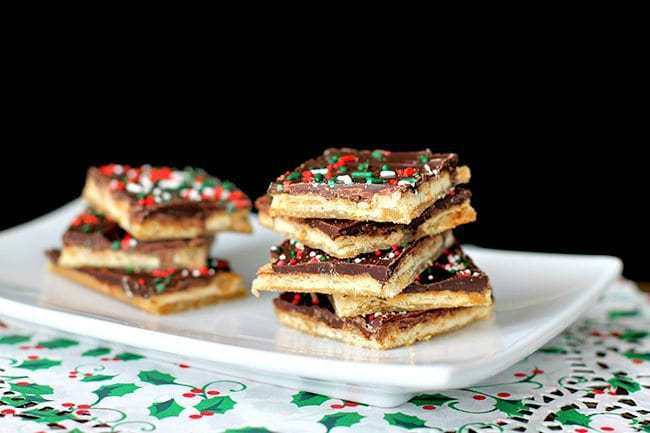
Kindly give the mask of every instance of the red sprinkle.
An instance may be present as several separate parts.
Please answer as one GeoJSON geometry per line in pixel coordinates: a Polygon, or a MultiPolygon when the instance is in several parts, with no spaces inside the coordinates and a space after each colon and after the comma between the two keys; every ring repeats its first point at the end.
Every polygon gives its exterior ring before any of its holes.
{"type": "Polygon", "coordinates": [[[380,256],[382,255],[382,251],[378,249],[376,250],[375,251],[375,255],[379,257],[380,256]]]}

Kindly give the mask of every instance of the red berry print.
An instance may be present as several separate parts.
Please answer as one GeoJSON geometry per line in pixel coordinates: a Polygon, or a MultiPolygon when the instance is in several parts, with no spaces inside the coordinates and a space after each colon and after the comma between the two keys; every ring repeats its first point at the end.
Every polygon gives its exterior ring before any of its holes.
{"type": "Polygon", "coordinates": [[[511,397],[511,394],[506,392],[501,392],[497,394],[498,397],[503,398],[507,398],[511,397]]]}
{"type": "Polygon", "coordinates": [[[206,394],[211,395],[218,395],[221,393],[217,390],[211,390],[206,392],[208,393],[206,394]]]}
{"type": "Polygon", "coordinates": [[[188,398],[192,398],[196,395],[192,393],[183,393],[182,396],[188,398]]]}
{"type": "Polygon", "coordinates": [[[214,412],[210,411],[202,411],[200,414],[203,416],[210,416],[214,415],[214,412]]]}
{"type": "Polygon", "coordinates": [[[517,377],[526,377],[527,375],[526,373],[522,372],[518,372],[514,373],[514,376],[517,377]]]}
{"type": "Polygon", "coordinates": [[[199,414],[193,414],[188,416],[190,417],[188,418],[193,419],[199,419],[203,416],[199,414]]]}
{"type": "Polygon", "coordinates": [[[181,368],[190,368],[190,366],[186,364],[182,363],[178,365],[181,368]]]}
{"type": "Polygon", "coordinates": [[[330,407],[333,409],[340,409],[344,408],[344,405],[340,404],[332,404],[330,407]]]}
{"type": "Polygon", "coordinates": [[[82,404],[78,405],[78,408],[81,409],[90,409],[91,407],[90,405],[86,404],[82,404]]]}
{"type": "Polygon", "coordinates": [[[487,399],[486,398],[486,397],[482,395],[478,394],[474,395],[473,398],[475,400],[479,400],[479,401],[487,399]]]}
{"type": "Polygon", "coordinates": [[[423,406],[422,409],[427,410],[433,410],[437,407],[430,405],[425,405],[427,406],[423,406]]]}

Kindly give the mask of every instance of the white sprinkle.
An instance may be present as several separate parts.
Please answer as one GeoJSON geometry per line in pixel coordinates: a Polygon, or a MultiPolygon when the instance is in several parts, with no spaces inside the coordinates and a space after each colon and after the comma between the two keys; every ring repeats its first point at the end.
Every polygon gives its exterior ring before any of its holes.
{"type": "Polygon", "coordinates": [[[214,270],[216,269],[211,268],[208,270],[208,274],[212,276],[213,275],[214,275],[216,271],[214,270]]]}
{"type": "Polygon", "coordinates": [[[202,190],[202,194],[210,197],[214,196],[214,188],[210,187],[207,187],[202,190]]]}
{"type": "Polygon", "coordinates": [[[407,185],[412,186],[416,183],[415,182],[410,180],[402,180],[398,181],[398,183],[399,186],[403,185],[407,185]]]}
{"type": "Polygon", "coordinates": [[[117,165],[117,164],[113,166],[113,173],[116,175],[120,175],[122,174],[124,170],[122,165],[117,165]]]}
{"type": "Polygon", "coordinates": [[[309,257],[315,257],[316,255],[315,251],[312,251],[309,253],[309,257]]]}
{"type": "Polygon", "coordinates": [[[227,200],[230,194],[230,191],[226,190],[223,190],[221,194],[221,200],[227,200]]]}
{"type": "Polygon", "coordinates": [[[162,192],[162,190],[160,188],[156,187],[154,189],[153,187],[152,193],[157,196],[161,194],[162,192]]]}
{"type": "Polygon", "coordinates": [[[340,175],[336,178],[338,182],[348,185],[353,183],[351,177],[348,175],[340,175]]]}
{"type": "Polygon", "coordinates": [[[394,252],[391,251],[388,255],[389,258],[394,258],[395,256],[394,252]]]}
{"type": "Polygon", "coordinates": [[[397,175],[396,174],[394,171],[390,170],[382,170],[380,173],[380,177],[383,178],[393,178],[397,175]]]}
{"type": "Polygon", "coordinates": [[[356,263],[360,263],[362,260],[362,259],[357,257],[357,258],[354,259],[355,264],[356,263]]]}
{"type": "Polygon", "coordinates": [[[321,168],[319,169],[312,169],[309,171],[313,174],[319,174],[323,175],[327,174],[328,171],[327,168],[321,168]]]}
{"type": "Polygon", "coordinates": [[[431,168],[428,164],[425,164],[424,167],[425,171],[428,175],[432,175],[433,173],[433,172],[431,168]]]}
{"type": "Polygon", "coordinates": [[[138,184],[130,182],[129,182],[126,187],[126,190],[134,194],[137,194],[142,192],[142,187],[138,184]]]}
{"type": "Polygon", "coordinates": [[[192,272],[192,276],[195,277],[195,278],[200,276],[200,271],[198,269],[194,269],[192,272]]]}
{"type": "Polygon", "coordinates": [[[434,279],[433,275],[428,275],[428,280],[433,280],[434,279]]]}
{"type": "Polygon", "coordinates": [[[279,256],[279,260],[286,260],[286,255],[284,254],[282,254],[279,256]]]}
{"type": "Polygon", "coordinates": [[[171,195],[170,193],[165,191],[165,192],[162,193],[162,197],[161,195],[163,201],[167,201],[171,200],[171,195]]]}
{"type": "Polygon", "coordinates": [[[304,245],[302,243],[298,242],[295,243],[295,248],[300,250],[304,249],[304,245]]]}
{"type": "Polygon", "coordinates": [[[129,241],[129,245],[130,247],[134,247],[138,245],[138,241],[136,239],[132,238],[129,241]]]}
{"type": "Polygon", "coordinates": [[[199,191],[195,189],[190,189],[189,192],[188,196],[190,200],[195,201],[200,201],[201,199],[201,195],[199,191]]]}
{"type": "Polygon", "coordinates": [[[142,186],[143,192],[147,192],[146,193],[150,192],[153,186],[153,184],[148,175],[144,175],[140,177],[140,183],[142,186]]]}
{"type": "Polygon", "coordinates": [[[184,277],[190,276],[189,275],[189,271],[187,269],[183,269],[181,272],[181,276],[184,277]]]}
{"type": "Polygon", "coordinates": [[[270,249],[270,251],[274,252],[275,251],[276,251],[280,249],[276,246],[271,246],[270,249]]]}

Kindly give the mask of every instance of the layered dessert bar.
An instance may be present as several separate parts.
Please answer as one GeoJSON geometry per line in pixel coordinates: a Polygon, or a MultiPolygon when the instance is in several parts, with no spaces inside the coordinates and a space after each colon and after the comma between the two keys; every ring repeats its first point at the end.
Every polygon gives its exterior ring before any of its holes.
{"type": "Polygon", "coordinates": [[[132,167],[116,164],[109,164],[99,167],[92,167],[88,170],[83,197],[93,208],[107,215],[133,236],[141,241],[179,239],[186,239],[203,236],[208,236],[223,231],[250,232],[251,228],[248,219],[251,203],[247,196],[231,182],[221,180],[208,174],[203,170],[191,168],[180,170],[167,167],[154,167],[150,166],[132,167]]]}
{"type": "Polygon", "coordinates": [[[409,224],[437,200],[444,197],[454,185],[469,182],[470,172],[466,166],[458,166],[458,156],[452,153],[433,153],[429,150],[414,152],[391,152],[383,150],[370,151],[343,148],[326,150],[323,155],[305,162],[292,171],[284,173],[269,185],[268,193],[272,198],[269,215],[299,218],[332,218],[348,220],[387,222],[398,224],[409,224]]]}
{"type": "Polygon", "coordinates": [[[492,305],[490,282],[486,275],[476,267],[457,245],[430,268],[422,273],[418,281],[407,288],[402,294],[390,299],[366,298],[354,298],[343,299],[338,295],[328,295],[319,293],[283,292],[274,301],[275,312],[281,322],[285,325],[313,335],[339,340],[351,344],[376,349],[388,349],[411,344],[417,341],[426,340],[435,335],[457,329],[476,321],[490,316],[492,305]],[[420,298],[407,299],[416,293],[420,298]]]}
{"type": "Polygon", "coordinates": [[[260,222],[263,226],[282,234],[291,239],[295,239],[308,246],[319,249],[336,258],[352,258],[362,254],[389,248],[393,245],[411,242],[427,236],[439,234],[452,229],[460,225],[472,222],[476,219],[476,213],[470,204],[471,192],[463,187],[450,188],[445,196],[436,201],[408,224],[398,224],[387,222],[357,221],[353,220],[314,218],[300,218],[270,215],[271,196],[267,195],[260,198],[256,201],[260,222]]]}
{"type": "Polygon", "coordinates": [[[320,250],[314,249],[294,240],[286,241],[280,245],[271,248],[271,261],[260,268],[252,285],[252,291],[256,294],[261,291],[274,291],[278,292],[289,291],[310,292],[326,294],[342,294],[358,296],[372,296],[386,298],[395,296],[415,280],[417,276],[431,264],[445,249],[453,244],[454,240],[450,231],[439,235],[424,237],[416,241],[402,245],[395,245],[386,249],[360,255],[354,258],[341,259],[331,256],[320,250]]]}
{"type": "Polygon", "coordinates": [[[149,241],[144,241],[137,239],[119,226],[116,222],[101,212],[89,208],[75,217],[63,236],[63,246],[57,263],[62,267],[88,267],[127,268],[144,270],[166,268],[199,268],[206,263],[214,236],[203,236],[191,239],[180,239],[149,241]]]}
{"type": "Polygon", "coordinates": [[[59,262],[61,255],[60,250],[50,250],[46,252],[49,261],[49,269],[53,272],[102,293],[151,313],[158,314],[166,314],[213,304],[221,300],[241,296],[245,293],[242,278],[231,271],[227,261],[211,258],[201,268],[156,269],[149,271],[133,271],[102,267],[88,267],[72,268],[61,266],[59,262]]]}

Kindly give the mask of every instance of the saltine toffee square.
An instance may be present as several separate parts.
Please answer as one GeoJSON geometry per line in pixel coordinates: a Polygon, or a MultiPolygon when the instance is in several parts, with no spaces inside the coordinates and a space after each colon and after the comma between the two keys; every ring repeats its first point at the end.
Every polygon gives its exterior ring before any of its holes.
{"type": "Polygon", "coordinates": [[[408,224],[436,201],[444,196],[455,185],[469,182],[470,174],[468,167],[458,165],[458,155],[451,153],[433,153],[428,149],[416,152],[393,152],[382,150],[359,150],[343,148],[327,150],[319,157],[306,161],[295,169],[280,176],[269,186],[268,193],[272,198],[269,215],[302,218],[328,218],[408,224]]]}
{"type": "Polygon", "coordinates": [[[256,279],[252,282],[252,291],[256,296],[261,291],[273,291],[278,292],[291,291],[389,298],[397,295],[407,286],[448,247],[455,241],[450,231],[439,235],[424,237],[416,241],[361,255],[354,258],[340,259],[331,256],[320,250],[314,249],[294,240],[289,240],[270,248],[271,261],[258,270],[256,279]]]}
{"type": "Polygon", "coordinates": [[[59,262],[61,255],[60,250],[53,249],[46,252],[49,270],[54,273],[104,294],[153,314],[168,314],[213,304],[223,300],[245,295],[242,277],[232,272],[227,261],[214,258],[209,259],[199,268],[156,269],[149,271],[133,271],[103,267],[86,267],[72,268],[61,266],[59,262]]]}
{"type": "Polygon", "coordinates": [[[191,239],[180,239],[149,241],[140,241],[122,228],[113,220],[102,213],[91,208],[87,209],[73,219],[63,236],[63,246],[57,263],[62,267],[99,267],[147,270],[165,268],[199,268],[206,264],[214,236],[203,236],[191,239]]]}
{"type": "Polygon", "coordinates": [[[268,195],[258,198],[255,203],[258,210],[260,223],[270,229],[313,248],[319,249],[336,258],[353,258],[359,255],[414,241],[426,236],[436,235],[452,229],[460,225],[475,221],[476,213],[470,204],[471,193],[467,188],[453,187],[444,196],[436,201],[408,224],[398,224],[387,222],[357,221],[353,220],[314,218],[299,218],[280,216],[271,216],[269,211],[272,198],[268,195]]]}
{"type": "Polygon", "coordinates": [[[251,203],[247,196],[231,182],[221,180],[200,169],[188,168],[181,170],[168,167],[154,167],[146,165],[139,167],[132,167],[116,164],[109,164],[99,167],[92,167],[88,170],[83,197],[93,208],[106,214],[137,239],[145,241],[151,240],[184,239],[210,235],[223,231],[251,232],[251,227],[248,219],[251,203]]]}
{"type": "Polygon", "coordinates": [[[492,305],[491,289],[488,277],[466,256],[458,245],[454,245],[399,295],[393,298],[385,299],[370,297],[365,298],[313,293],[283,292],[274,301],[275,312],[282,324],[313,335],[338,340],[354,345],[376,349],[390,349],[429,339],[435,335],[457,329],[490,316],[492,305]]]}

